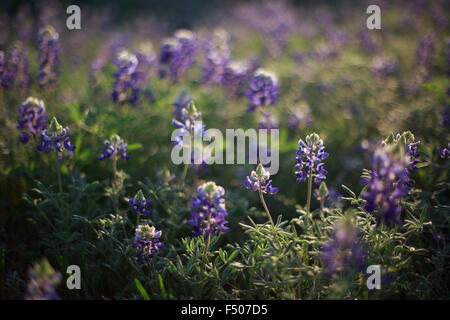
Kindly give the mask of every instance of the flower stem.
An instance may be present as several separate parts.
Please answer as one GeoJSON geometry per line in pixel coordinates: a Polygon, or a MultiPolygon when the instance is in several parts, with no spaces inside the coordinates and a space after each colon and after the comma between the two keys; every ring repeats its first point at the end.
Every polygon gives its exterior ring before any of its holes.
{"type": "Polygon", "coordinates": [[[117,189],[116,177],[117,179],[117,158],[115,153],[113,156],[113,180],[112,184],[113,194],[113,199],[114,213],[117,214],[118,208],[117,193],[116,187],[117,189]]]}
{"type": "Polygon", "coordinates": [[[310,207],[312,188],[312,168],[309,169],[308,182],[308,188],[307,203],[306,220],[305,219],[306,228],[308,228],[309,221],[310,217],[310,207]]]}
{"type": "Polygon", "coordinates": [[[187,175],[188,167],[189,169],[189,164],[185,164],[183,170],[181,178],[183,184],[183,186],[187,175]]]}
{"type": "Polygon", "coordinates": [[[261,202],[269,219],[269,222],[270,220],[272,226],[274,227],[274,223],[272,219],[271,215],[265,202],[261,189],[259,187],[258,191],[261,202]]]}

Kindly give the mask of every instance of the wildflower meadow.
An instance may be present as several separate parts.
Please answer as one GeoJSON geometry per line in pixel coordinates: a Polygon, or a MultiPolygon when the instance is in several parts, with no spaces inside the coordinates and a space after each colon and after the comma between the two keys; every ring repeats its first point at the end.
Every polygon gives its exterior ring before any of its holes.
{"type": "Polygon", "coordinates": [[[0,5],[0,298],[11,300],[110,300],[183,300],[450,299],[450,182],[449,178],[450,28],[450,5],[448,1],[209,1],[127,2],[113,1],[107,5],[94,2],[43,1],[6,1],[0,5]],[[370,4],[381,9],[380,28],[369,28],[370,4]]]}

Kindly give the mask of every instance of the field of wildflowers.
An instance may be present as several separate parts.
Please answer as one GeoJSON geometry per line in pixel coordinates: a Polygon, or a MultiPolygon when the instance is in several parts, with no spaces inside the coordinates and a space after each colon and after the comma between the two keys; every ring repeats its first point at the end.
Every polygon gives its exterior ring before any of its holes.
{"type": "Polygon", "coordinates": [[[450,299],[449,197],[450,9],[448,1],[394,1],[290,2],[286,1],[221,3],[201,11],[196,0],[191,10],[166,12],[167,8],[127,11],[81,4],[81,30],[67,30],[66,2],[48,1],[21,2],[7,1],[0,14],[0,299],[450,299]],[[209,164],[175,165],[171,159],[172,148],[183,143],[184,133],[204,135],[207,128],[279,129],[279,170],[275,175],[260,164],[209,164]],[[374,2],[381,7],[381,30],[368,30],[366,8],[374,2]],[[70,289],[66,284],[68,266],[79,266],[81,289],[70,289]],[[368,266],[379,266],[381,282],[378,289],[368,289],[368,266]],[[175,128],[179,134],[171,141],[175,128]]]}

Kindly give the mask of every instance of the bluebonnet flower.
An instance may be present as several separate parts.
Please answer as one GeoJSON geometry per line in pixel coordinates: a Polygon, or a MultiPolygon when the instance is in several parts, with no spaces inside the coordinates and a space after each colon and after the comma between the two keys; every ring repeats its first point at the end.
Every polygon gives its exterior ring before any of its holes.
{"type": "Polygon", "coordinates": [[[246,96],[250,102],[247,111],[253,111],[258,108],[268,105],[274,106],[277,101],[279,92],[279,88],[276,76],[262,69],[258,69],[250,80],[249,84],[249,88],[246,96]]]}
{"type": "Polygon", "coordinates": [[[145,198],[143,193],[140,189],[132,199],[129,199],[129,203],[132,208],[132,213],[138,213],[145,215],[149,215],[150,211],[146,209],[150,204],[150,201],[145,198]]]}
{"type": "Polygon", "coordinates": [[[175,33],[173,38],[167,39],[164,42],[161,49],[159,58],[160,70],[160,77],[164,78],[168,76],[175,82],[181,77],[185,75],[187,71],[194,63],[197,50],[197,41],[194,34],[188,30],[179,30],[175,33]]]}
{"type": "Polygon", "coordinates": [[[408,177],[405,187],[410,188],[414,181],[410,177],[411,173],[417,170],[417,163],[419,162],[418,158],[419,156],[418,152],[418,148],[420,144],[420,141],[415,141],[415,136],[409,131],[405,131],[400,136],[399,132],[394,138],[393,134],[389,135],[387,139],[385,139],[382,143],[383,146],[386,145],[398,144],[402,146],[406,155],[408,156],[409,165],[405,168],[406,174],[408,177]]]}
{"type": "Polygon", "coordinates": [[[258,126],[259,129],[267,129],[270,134],[271,129],[278,129],[279,127],[277,119],[274,117],[270,111],[266,111],[259,119],[258,126]]]}
{"type": "Polygon", "coordinates": [[[323,142],[317,134],[313,133],[313,134],[306,136],[306,144],[301,138],[299,141],[299,147],[297,151],[297,158],[296,156],[297,163],[295,166],[295,170],[298,170],[295,173],[297,177],[296,181],[299,183],[303,183],[307,178],[315,177],[315,183],[320,184],[326,177],[327,172],[324,168],[323,160],[328,157],[328,153],[325,152],[325,147],[323,146],[323,142]]]}
{"type": "Polygon", "coordinates": [[[398,62],[393,59],[388,58],[384,57],[377,57],[373,59],[372,67],[372,71],[375,76],[381,79],[383,79],[392,74],[396,72],[398,68],[398,62]]]}
{"type": "Polygon", "coordinates": [[[157,64],[157,57],[150,42],[145,42],[140,44],[139,49],[136,55],[138,62],[137,69],[136,69],[138,73],[137,86],[142,89],[146,86],[153,72],[153,71],[157,64]]]}
{"type": "Polygon", "coordinates": [[[375,151],[372,157],[372,168],[370,173],[363,174],[362,184],[367,186],[367,190],[363,193],[362,198],[366,201],[363,206],[364,210],[374,215],[377,221],[377,227],[382,221],[387,225],[393,223],[400,224],[399,216],[401,212],[401,208],[399,203],[401,198],[407,195],[407,187],[409,180],[407,168],[410,163],[410,157],[399,144],[397,145],[388,145],[375,151]]]}
{"type": "Polygon", "coordinates": [[[193,235],[198,236],[202,235],[209,236],[210,234],[219,235],[220,232],[225,233],[229,231],[229,229],[226,225],[227,223],[226,219],[228,215],[226,209],[224,196],[225,192],[223,187],[216,185],[216,183],[210,181],[200,185],[197,189],[197,196],[193,198],[192,203],[191,219],[186,224],[194,228],[193,235]]]}
{"type": "Polygon", "coordinates": [[[69,128],[65,126],[65,128],[60,125],[55,117],[53,117],[50,125],[49,129],[45,129],[41,131],[41,144],[37,148],[38,150],[47,154],[54,150],[58,160],[62,161],[66,157],[72,157],[75,146],[70,144],[69,132],[69,128]]]}
{"type": "Polygon", "coordinates": [[[120,154],[121,159],[127,160],[131,157],[127,155],[127,148],[128,146],[123,139],[119,136],[115,134],[115,135],[111,136],[110,140],[105,140],[104,143],[104,150],[101,151],[102,155],[99,159],[101,161],[105,160],[113,156],[117,157],[120,154]]]}
{"type": "Polygon", "coordinates": [[[261,163],[259,163],[256,170],[252,171],[250,175],[245,178],[244,183],[245,188],[249,189],[253,191],[259,191],[264,194],[268,193],[269,194],[274,194],[278,193],[279,189],[275,187],[272,187],[272,180],[270,180],[270,172],[265,170],[261,163]]]}
{"type": "Polygon", "coordinates": [[[242,96],[245,92],[251,74],[256,71],[255,66],[254,68],[255,63],[251,63],[239,61],[231,61],[225,66],[222,83],[227,87],[232,96],[238,97],[242,96]]]}
{"type": "Polygon", "coordinates": [[[43,259],[38,263],[28,270],[29,280],[27,284],[27,289],[25,297],[25,300],[59,300],[60,298],[55,288],[62,280],[63,278],[60,272],[55,271],[50,264],[47,259],[43,259]]]}
{"type": "Polygon", "coordinates": [[[448,143],[447,148],[442,148],[444,149],[439,150],[439,154],[441,158],[449,158],[450,156],[450,143],[448,143]]]}
{"type": "Polygon", "coordinates": [[[300,106],[291,111],[289,119],[289,127],[291,130],[298,129],[296,128],[302,129],[306,127],[311,126],[313,121],[310,112],[309,106],[305,104],[301,104],[300,106]]]}
{"type": "Polygon", "coordinates": [[[176,120],[181,121],[182,121],[182,110],[187,108],[190,103],[192,100],[192,96],[188,94],[187,94],[184,90],[179,93],[175,102],[174,101],[175,111],[174,109],[173,116],[174,114],[176,120]]]}
{"type": "Polygon", "coordinates": [[[113,101],[117,103],[117,102],[122,103],[128,102],[135,105],[139,98],[140,88],[137,86],[139,77],[139,73],[137,72],[138,60],[136,56],[128,51],[124,50],[119,53],[115,63],[118,69],[114,75],[115,79],[112,96],[113,101]]]}
{"type": "Polygon", "coordinates": [[[360,44],[365,51],[370,54],[373,54],[378,51],[378,47],[377,45],[372,38],[371,34],[366,30],[364,30],[360,32],[358,36],[359,36],[360,44]]]}
{"type": "Polygon", "coordinates": [[[431,65],[435,52],[435,42],[433,37],[431,36],[423,36],[419,41],[418,46],[416,52],[416,57],[418,66],[426,70],[428,70],[431,65]]]}
{"type": "Polygon", "coordinates": [[[197,109],[192,99],[186,108],[181,109],[181,115],[180,120],[172,119],[172,123],[177,130],[177,139],[171,143],[175,146],[181,144],[183,140],[183,135],[190,135],[190,138],[193,139],[195,134],[201,134],[203,137],[204,133],[205,125],[200,124],[202,114],[197,109]]]}
{"type": "Polygon", "coordinates": [[[38,81],[41,88],[44,88],[52,85],[55,83],[57,76],[57,71],[60,64],[59,57],[60,50],[59,43],[59,36],[55,29],[51,26],[46,26],[39,31],[38,40],[38,60],[39,64],[38,81]]]}
{"type": "Polygon", "coordinates": [[[135,230],[135,240],[132,247],[138,250],[137,255],[137,261],[142,262],[144,261],[150,263],[154,254],[159,252],[160,248],[162,248],[163,244],[160,240],[162,232],[147,224],[143,224],[138,226],[135,230]]]}
{"type": "Polygon", "coordinates": [[[19,138],[22,143],[25,144],[29,141],[31,135],[35,140],[37,136],[40,136],[41,131],[47,128],[46,121],[48,116],[45,112],[45,107],[43,101],[33,97],[28,97],[24,103],[23,101],[22,108],[17,109],[20,115],[18,122],[17,130],[23,130],[19,138]]]}
{"type": "Polygon", "coordinates": [[[264,37],[266,48],[269,54],[274,57],[279,57],[284,52],[295,23],[295,18],[293,14],[293,10],[286,3],[274,1],[275,2],[266,2],[261,5],[255,7],[254,5],[245,5],[238,7],[237,15],[244,23],[249,25],[260,33],[264,37]]]}
{"type": "Polygon", "coordinates": [[[348,222],[346,221],[339,221],[334,228],[332,238],[322,246],[322,260],[325,266],[325,275],[329,277],[336,273],[344,273],[349,271],[353,268],[362,269],[363,267],[365,255],[361,247],[359,240],[359,235],[357,229],[348,222]]]}
{"type": "Polygon", "coordinates": [[[222,29],[215,30],[212,38],[207,40],[205,47],[205,61],[202,68],[203,72],[203,81],[206,83],[223,83],[226,68],[230,62],[230,58],[229,35],[226,31],[222,29]]]}
{"type": "Polygon", "coordinates": [[[7,57],[4,62],[3,68],[3,72],[1,80],[1,85],[6,89],[10,89],[16,87],[22,89],[27,89],[30,84],[30,76],[28,72],[28,67],[29,63],[27,57],[28,53],[22,42],[18,41],[14,41],[11,46],[8,53],[7,57]]]}

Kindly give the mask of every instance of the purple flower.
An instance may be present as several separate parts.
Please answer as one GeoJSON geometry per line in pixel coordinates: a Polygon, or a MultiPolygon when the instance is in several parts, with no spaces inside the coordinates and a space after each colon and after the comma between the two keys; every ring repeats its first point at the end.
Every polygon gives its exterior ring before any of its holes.
{"type": "Polygon", "coordinates": [[[197,42],[194,33],[188,30],[178,30],[172,38],[165,40],[162,46],[159,57],[160,71],[160,77],[164,78],[168,76],[175,82],[181,77],[185,75],[188,70],[194,63],[197,50],[197,42]]]}
{"type": "Polygon", "coordinates": [[[369,174],[363,176],[362,184],[367,186],[367,190],[363,193],[362,198],[366,201],[363,206],[364,210],[374,215],[377,221],[377,227],[382,221],[387,225],[393,223],[400,224],[399,216],[401,212],[401,208],[399,204],[401,198],[407,195],[407,187],[409,180],[407,168],[410,163],[409,155],[403,151],[400,145],[388,145],[383,148],[377,149],[372,156],[372,168],[369,174]]]}
{"type": "Polygon", "coordinates": [[[233,96],[238,97],[242,96],[245,93],[250,76],[256,69],[253,65],[245,62],[237,61],[231,61],[225,66],[224,71],[222,82],[226,86],[233,96]]]}
{"type": "Polygon", "coordinates": [[[418,46],[416,52],[416,57],[418,66],[426,70],[428,70],[431,65],[435,52],[435,42],[433,36],[423,36],[419,41],[418,46]]]}
{"type": "Polygon", "coordinates": [[[383,79],[392,74],[396,72],[398,68],[398,62],[394,60],[389,58],[383,57],[377,57],[373,59],[372,67],[372,71],[375,76],[381,79],[383,79]]]}
{"type": "Polygon", "coordinates": [[[226,219],[228,215],[226,209],[224,196],[225,192],[223,187],[216,185],[216,183],[210,181],[200,185],[197,189],[197,196],[193,198],[192,203],[191,219],[186,224],[194,228],[193,236],[199,236],[203,234],[206,236],[210,235],[211,233],[217,236],[220,232],[224,233],[229,231],[229,229],[226,225],[227,223],[226,219]]]}
{"type": "Polygon", "coordinates": [[[183,90],[184,91],[181,91],[177,97],[176,101],[174,103],[175,109],[173,113],[173,116],[174,114],[176,120],[181,121],[182,121],[182,110],[187,108],[190,103],[192,100],[192,96],[188,94],[183,90]]]}
{"type": "Polygon", "coordinates": [[[399,144],[401,149],[402,147],[405,153],[408,157],[408,161],[409,161],[408,165],[405,170],[406,174],[408,177],[405,187],[408,189],[411,187],[414,181],[410,177],[411,173],[417,170],[417,163],[419,162],[418,158],[419,156],[418,152],[418,148],[420,144],[420,141],[415,141],[415,136],[409,131],[405,131],[400,136],[399,132],[394,138],[393,134],[389,135],[387,139],[383,141],[382,146],[386,145],[399,144]]]}
{"type": "Polygon", "coordinates": [[[270,134],[270,129],[278,129],[279,127],[277,119],[274,117],[270,111],[266,111],[259,119],[258,126],[259,129],[267,129],[270,134]]]}
{"type": "Polygon", "coordinates": [[[447,146],[447,148],[442,148],[444,149],[439,150],[439,154],[441,158],[449,158],[450,156],[450,151],[449,153],[450,147],[450,141],[447,146]]]}
{"type": "Polygon", "coordinates": [[[244,183],[245,188],[254,191],[260,191],[264,194],[266,193],[270,194],[274,194],[278,193],[279,189],[275,187],[272,187],[272,180],[270,180],[270,173],[264,169],[261,163],[259,163],[255,171],[252,171],[250,175],[245,178],[244,183]]]}
{"type": "Polygon", "coordinates": [[[311,116],[310,115],[310,111],[308,105],[302,105],[302,106],[292,111],[289,120],[289,127],[291,130],[298,129],[296,128],[302,129],[306,127],[311,126],[313,121],[311,116]]]}
{"type": "Polygon", "coordinates": [[[246,95],[249,101],[249,106],[247,110],[248,112],[253,111],[259,107],[263,107],[267,105],[275,106],[278,98],[279,93],[279,89],[277,80],[276,76],[262,69],[258,69],[250,80],[249,85],[249,89],[246,95]]]}
{"type": "Polygon", "coordinates": [[[51,26],[46,26],[39,31],[38,40],[38,53],[39,51],[38,60],[39,64],[38,81],[41,88],[44,88],[52,85],[56,82],[57,74],[57,70],[60,64],[59,58],[59,54],[61,50],[59,46],[59,36],[55,29],[51,26]]]}
{"type": "Polygon", "coordinates": [[[138,250],[137,255],[137,261],[140,262],[146,261],[146,262],[150,263],[155,253],[159,252],[160,248],[162,248],[163,244],[160,239],[162,232],[147,224],[139,225],[135,230],[135,240],[131,247],[138,250]]]}
{"type": "Polygon", "coordinates": [[[55,117],[53,117],[49,129],[45,129],[41,131],[41,144],[37,148],[38,150],[47,154],[54,150],[57,157],[60,162],[66,157],[72,157],[75,146],[70,144],[69,131],[68,127],[65,128],[60,125],[55,117]]]}
{"type": "Polygon", "coordinates": [[[18,109],[20,116],[18,123],[17,129],[22,130],[22,132],[19,138],[22,143],[25,144],[29,141],[31,135],[35,140],[37,136],[39,136],[41,131],[47,128],[46,121],[48,116],[45,112],[45,107],[43,101],[33,97],[28,97],[22,105],[23,107],[18,109]]]}
{"type": "Polygon", "coordinates": [[[37,263],[28,271],[29,279],[27,286],[27,292],[26,290],[25,300],[59,300],[60,298],[55,288],[62,280],[62,276],[60,272],[55,271],[50,264],[47,259],[43,259],[41,262],[37,263]]]}
{"type": "Polygon", "coordinates": [[[152,75],[153,71],[157,64],[157,57],[154,52],[152,44],[149,42],[145,42],[140,45],[138,52],[137,51],[136,55],[138,62],[137,68],[138,76],[137,83],[137,87],[144,89],[146,85],[147,85],[151,75],[152,75]]]}
{"type": "Polygon", "coordinates": [[[297,163],[295,167],[296,172],[295,173],[297,177],[296,181],[299,183],[303,183],[306,179],[310,178],[315,177],[315,183],[320,184],[326,177],[327,172],[324,168],[322,160],[328,157],[328,153],[325,152],[325,147],[323,146],[323,142],[317,134],[313,132],[313,134],[306,136],[306,145],[301,138],[299,141],[299,147],[297,151],[297,155],[296,159],[297,163]]]}
{"type": "Polygon", "coordinates": [[[112,96],[114,102],[124,103],[128,102],[135,105],[139,98],[140,89],[138,86],[139,74],[137,70],[138,62],[137,57],[129,52],[124,50],[120,52],[117,59],[115,63],[118,68],[117,72],[114,74],[115,80],[112,96]]]}
{"type": "Polygon", "coordinates": [[[336,224],[333,231],[332,238],[322,246],[322,257],[325,267],[325,275],[328,277],[336,273],[343,273],[355,268],[362,269],[364,262],[364,253],[360,245],[358,231],[349,223],[345,221],[341,221],[336,224]]]}
{"type": "Polygon", "coordinates": [[[102,155],[99,159],[101,161],[105,160],[111,157],[112,156],[117,156],[120,154],[121,159],[127,160],[130,158],[127,154],[127,146],[128,146],[121,137],[115,134],[109,139],[111,140],[105,140],[104,143],[104,150],[101,151],[102,155]]]}
{"type": "Polygon", "coordinates": [[[205,126],[201,124],[201,118],[202,114],[198,111],[192,99],[190,101],[187,107],[181,109],[181,113],[180,120],[172,119],[172,123],[175,128],[178,129],[176,133],[176,140],[171,143],[175,146],[181,144],[183,141],[183,136],[190,135],[190,139],[193,139],[195,134],[201,134],[203,137],[205,126]]]}
{"type": "Polygon", "coordinates": [[[28,53],[26,49],[20,41],[16,41],[12,43],[8,55],[3,65],[3,73],[1,79],[1,85],[6,89],[11,89],[15,87],[22,89],[28,88],[30,84],[30,77],[28,71],[28,65],[29,65],[27,57],[28,53]]]}
{"type": "Polygon", "coordinates": [[[145,215],[149,215],[150,211],[146,209],[150,204],[150,201],[145,198],[143,193],[140,189],[132,199],[129,199],[129,203],[132,208],[132,213],[139,213],[145,215]]]}
{"type": "Polygon", "coordinates": [[[377,50],[378,52],[378,47],[372,38],[371,34],[366,30],[364,30],[359,33],[359,38],[361,47],[368,53],[370,54],[374,54],[377,50]]]}
{"type": "Polygon", "coordinates": [[[203,72],[203,81],[206,83],[222,83],[224,79],[225,71],[230,61],[229,35],[224,29],[215,30],[212,38],[207,40],[205,47],[206,55],[204,64],[202,68],[203,72]]]}

